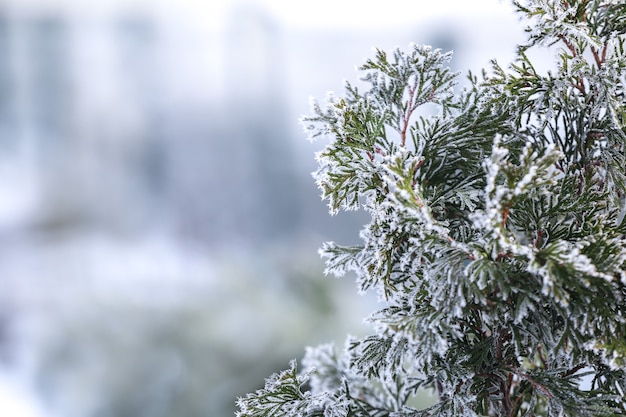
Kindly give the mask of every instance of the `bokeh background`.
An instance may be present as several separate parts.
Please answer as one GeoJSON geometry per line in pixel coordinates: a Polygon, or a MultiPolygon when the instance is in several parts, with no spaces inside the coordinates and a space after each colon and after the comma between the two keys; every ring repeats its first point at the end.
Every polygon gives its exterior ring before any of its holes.
{"type": "Polygon", "coordinates": [[[358,213],[329,216],[310,175],[315,168],[314,154],[325,142],[308,143],[297,120],[309,111],[309,96],[323,100],[329,89],[341,94],[344,80],[357,80],[356,68],[378,48],[406,47],[413,41],[456,52],[451,67],[464,73],[484,67],[492,57],[508,62],[524,29],[507,2],[492,0],[384,0],[250,1],[228,0],[0,0],[0,415],[15,417],[232,417],[236,398],[262,386],[264,378],[302,356],[305,346],[331,341],[342,344],[346,334],[367,334],[362,318],[375,308],[375,297],[358,296],[350,276],[340,280],[323,276],[323,265],[316,252],[324,240],[355,244],[365,218],[358,213]]]}

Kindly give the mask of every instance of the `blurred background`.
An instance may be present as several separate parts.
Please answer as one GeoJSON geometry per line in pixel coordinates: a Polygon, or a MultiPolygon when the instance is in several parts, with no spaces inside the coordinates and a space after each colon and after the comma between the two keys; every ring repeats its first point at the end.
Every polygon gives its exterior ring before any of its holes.
{"type": "Polygon", "coordinates": [[[524,31],[508,3],[495,0],[278,1],[267,0],[0,0],[0,415],[15,417],[232,417],[237,397],[263,386],[263,379],[302,355],[306,346],[335,340],[341,346],[347,333],[359,335],[370,332],[361,320],[375,308],[375,298],[358,296],[351,277],[339,280],[323,276],[323,264],[316,252],[324,240],[358,243],[358,231],[367,219],[358,213],[329,216],[310,175],[315,168],[314,154],[325,142],[308,143],[297,120],[309,111],[309,96],[323,100],[328,90],[341,94],[344,80],[357,81],[356,67],[373,55],[373,47],[389,49],[414,42],[454,51],[453,69],[479,71],[492,57],[508,62],[524,31]]]}

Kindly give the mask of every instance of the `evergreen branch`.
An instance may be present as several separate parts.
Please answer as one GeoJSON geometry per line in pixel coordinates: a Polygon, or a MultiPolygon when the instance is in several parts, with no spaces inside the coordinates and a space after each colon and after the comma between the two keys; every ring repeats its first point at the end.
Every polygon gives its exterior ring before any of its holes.
{"type": "Polygon", "coordinates": [[[626,48],[626,5],[608,0],[514,0],[515,9],[530,20],[527,43],[517,48],[517,57],[507,70],[494,61],[481,80],[470,74],[470,88],[454,95],[455,75],[445,66],[451,55],[413,44],[405,53],[398,48],[389,54],[380,50],[361,67],[367,87],[363,93],[348,83],[343,98],[329,97],[325,107],[315,103],[312,117],[303,119],[311,137],[328,136],[331,142],[317,155],[319,167],[314,176],[331,211],[364,209],[372,218],[361,232],[362,245],[347,247],[328,242],[320,251],[326,259],[326,273],[354,272],[360,292],[377,289],[385,306],[369,318],[375,334],[361,339],[352,339],[342,357],[323,347],[307,355],[305,362],[318,370],[298,376],[294,367],[283,381],[239,402],[244,416],[347,416],[370,417],[479,416],[613,416],[626,414],[626,224],[624,220],[626,187],[626,48]],[[530,48],[561,44],[555,69],[542,76],[527,53],[530,48]],[[436,389],[440,402],[421,411],[407,406],[418,388],[436,389]],[[417,109],[426,102],[436,104],[435,115],[418,117],[417,109]],[[581,377],[592,376],[591,390],[580,388],[581,377]],[[303,380],[310,381],[310,391],[301,391],[303,380]]]}

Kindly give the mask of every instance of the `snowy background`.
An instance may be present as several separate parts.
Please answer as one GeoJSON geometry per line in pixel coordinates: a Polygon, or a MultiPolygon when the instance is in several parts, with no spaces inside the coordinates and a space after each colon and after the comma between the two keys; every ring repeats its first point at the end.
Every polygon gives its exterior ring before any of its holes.
{"type": "Polygon", "coordinates": [[[341,93],[344,80],[356,80],[355,67],[372,55],[372,48],[406,47],[412,41],[456,52],[452,65],[457,71],[480,70],[492,57],[507,62],[523,32],[509,5],[495,0],[337,1],[225,0],[5,0],[0,3],[0,415],[15,417],[232,416],[235,397],[260,387],[265,377],[303,354],[305,346],[367,332],[362,322],[375,300],[357,296],[352,281],[325,278],[316,251],[324,240],[352,243],[365,219],[357,214],[330,218],[309,173],[315,169],[313,154],[323,143],[308,143],[297,120],[309,111],[309,96],[323,99],[329,89],[341,93]]]}

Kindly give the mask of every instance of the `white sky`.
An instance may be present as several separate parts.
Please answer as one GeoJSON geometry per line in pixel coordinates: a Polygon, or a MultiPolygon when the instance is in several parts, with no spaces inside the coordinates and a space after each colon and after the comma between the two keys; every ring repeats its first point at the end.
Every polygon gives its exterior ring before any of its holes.
{"type": "Polygon", "coordinates": [[[0,373],[0,415],[10,417],[43,417],[43,412],[34,405],[34,399],[30,397],[29,393],[21,389],[14,381],[10,381],[7,379],[0,373]]]}
{"type": "Polygon", "coordinates": [[[170,16],[177,15],[189,22],[219,30],[224,21],[224,16],[233,6],[254,7],[268,7],[277,18],[286,26],[292,26],[316,28],[322,27],[367,28],[391,27],[395,25],[405,25],[433,17],[444,16],[512,15],[511,0],[314,0],[5,0],[6,6],[15,10],[64,10],[84,17],[101,15],[118,10],[153,9],[170,16]]]}
{"type": "Polygon", "coordinates": [[[499,0],[387,0],[313,0],[305,1],[261,0],[260,2],[266,3],[277,15],[289,24],[313,26],[327,26],[362,27],[389,26],[406,24],[430,17],[445,15],[461,15],[501,13],[511,13],[512,9],[508,2],[503,2],[499,0]]]}
{"type": "Polygon", "coordinates": [[[272,10],[272,14],[280,19],[283,24],[304,27],[343,27],[348,28],[387,27],[407,24],[431,17],[446,15],[491,15],[496,14],[511,15],[513,10],[509,0],[346,0],[208,0],[160,0],[167,8],[173,7],[193,18],[219,26],[225,12],[234,5],[268,7],[272,10]]]}

